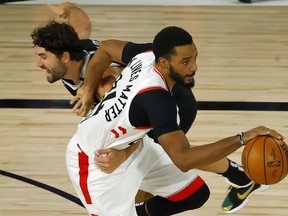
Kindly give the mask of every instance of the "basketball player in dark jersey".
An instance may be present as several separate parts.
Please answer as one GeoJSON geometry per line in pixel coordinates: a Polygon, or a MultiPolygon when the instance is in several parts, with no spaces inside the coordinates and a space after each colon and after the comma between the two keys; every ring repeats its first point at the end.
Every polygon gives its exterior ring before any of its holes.
{"type": "MultiPolygon", "coordinates": [[[[180,119],[180,126],[184,132],[187,132],[192,124],[195,118],[197,110],[197,104],[191,90],[177,84],[174,87],[172,96],[177,104],[179,109],[180,119]]],[[[81,47],[85,50],[84,52],[85,54],[80,58],[86,58],[81,67],[80,80],[75,82],[62,76],[62,81],[64,85],[69,91],[71,94],[76,95],[77,90],[82,84],[85,75],[87,64],[89,60],[93,55],[94,51],[98,48],[99,42],[90,40],[81,40],[79,43],[81,47]]],[[[239,166],[235,163],[227,159],[226,165],[221,167],[221,169],[216,169],[218,173],[222,173],[223,176],[227,177],[230,182],[235,186],[248,186],[248,190],[251,187],[252,183],[246,176],[239,166]]],[[[122,56],[122,60],[121,64],[113,63],[119,69],[123,63],[127,65],[133,56],[144,51],[151,49],[151,44],[141,44],[127,43],[123,50],[122,56]]],[[[111,80],[111,82],[118,76],[119,72],[111,72],[105,77],[109,77],[105,80],[111,80]]],[[[227,197],[238,189],[235,187],[231,187],[231,190],[227,197]]],[[[259,189],[259,185],[253,185],[253,190],[259,189]]],[[[97,98],[95,95],[95,99],[97,102],[100,98],[99,94],[97,98]]],[[[150,136],[153,137],[153,132],[150,132],[150,136]]],[[[49,71],[48,73],[47,80],[49,76],[49,71]]],[[[209,171],[216,171],[207,169],[209,171]]],[[[107,86],[112,85],[109,83],[107,86]]],[[[39,67],[43,67],[40,64],[39,67]]],[[[105,91],[109,89],[105,89],[104,86],[105,91]]],[[[54,80],[50,80],[51,82],[54,80]]],[[[234,209],[234,205],[232,209],[234,209]]],[[[231,208],[229,211],[231,212],[231,208]]]]}

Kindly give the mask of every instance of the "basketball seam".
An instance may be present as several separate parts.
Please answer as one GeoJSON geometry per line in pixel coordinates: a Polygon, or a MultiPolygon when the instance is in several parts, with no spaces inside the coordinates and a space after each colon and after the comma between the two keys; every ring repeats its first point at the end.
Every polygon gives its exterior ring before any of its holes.
{"type": "Polygon", "coordinates": [[[282,175],[283,177],[284,165],[283,167],[284,163],[283,157],[282,150],[278,144],[274,139],[272,139],[276,145],[278,149],[281,154],[280,153],[281,159],[281,165],[282,163],[281,167],[282,167],[281,171],[281,175],[279,177],[277,182],[281,181],[283,179],[282,175]]]}
{"type": "Polygon", "coordinates": [[[265,137],[264,141],[263,150],[263,158],[264,162],[263,160],[264,164],[264,173],[265,183],[267,186],[268,182],[267,178],[267,174],[266,171],[267,173],[266,164],[266,141],[268,137],[265,137]]]}
{"type": "MultiPolygon", "coordinates": [[[[249,149],[248,150],[248,154],[246,155],[250,155],[250,152],[253,146],[260,137],[256,138],[258,139],[255,139],[253,143],[251,144],[249,149]]],[[[251,174],[250,171],[249,167],[248,158],[246,159],[247,169],[247,170],[251,179],[253,179],[251,174]]]]}

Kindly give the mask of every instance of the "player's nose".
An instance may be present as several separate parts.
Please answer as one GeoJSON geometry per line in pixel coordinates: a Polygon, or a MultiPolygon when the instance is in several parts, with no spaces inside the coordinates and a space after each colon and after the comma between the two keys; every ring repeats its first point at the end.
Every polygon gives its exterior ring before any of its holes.
{"type": "Polygon", "coordinates": [[[198,68],[198,66],[195,61],[192,61],[189,68],[190,72],[194,73],[195,74],[197,72],[198,68]]]}
{"type": "Polygon", "coordinates": [[[38,58],[36,61],[36,66],[41,68],[44,67],[44,63],[38,58]]]}

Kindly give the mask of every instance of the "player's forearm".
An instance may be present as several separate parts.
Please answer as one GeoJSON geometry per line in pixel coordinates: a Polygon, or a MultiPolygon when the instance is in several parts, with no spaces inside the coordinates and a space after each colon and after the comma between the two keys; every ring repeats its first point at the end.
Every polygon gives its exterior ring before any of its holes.
{"type": "Polygon", "coordinates": [[[103,48],[100,43],[99,47],[89,62],[87,68],[84,82],[83,87],[85,94],[89,94],[90,96],[94,96],[94,94],[101,81],[103,74],[108,67],[109,67],[112,62],[110,55],[103,48]]]}
{"type": "Polygon", "coordinates": [[[242,146],[237,135],[234,136],[228,137],[213,143],[201,146],[193,146],[189,153],[187,151],[187,158],[189,158],[186,165],[186,169],[187,171],[192,168],[196,168],[200,169],[204,166],[209,164],[214,163],[224,158],[232,153],[242,146]]]}
{"type": "Polygon", "coordinates": [[[91,34],[92,29],[92,25],[89,18],[85,12],[81,9],[78,7],[74,6],[67,9],[69,11],[68,14],[68,23],[74,28],[78,35],[80,39],[89,39],[91,34]]]}
{"type": "Polygon", "coordinates": [[[187,139],[182,131],[176,131],[165,134],[158,137],[158,140],[164,149],[177,167],[181,170],[185,172],[191,169],[198,168],[217,161],[227,156],[233,152],[252,139],[260,135],[269,135],[277,139],[283,139],[284,137],[276,131],[263,126],[259,126],[248,131],[246,131],[242,137],[238,135],[233,136],[225,138],[213,143],[200,146],[196,146],[190,147],[187,139]]]}
{"type": "Polygon", "coordinates": [[[239,141],[239,138],[235,136],[226,138],[211,144],[204,145],[200,146],[192,146],[191,148],[187,139],[181,131],[175,131],[162,136],[158,137],[158,141],[159,141],[161,145],[177,167],[184,172],[212,163],[221,159],[238,149],[241,145],[239,141]]]}
{"type": "Polygon", "coordinates": [[[142,141],[142,140],[143,139],[139,140],[135,143],[129,147],[125,149],[124,150],[126,154],[126,159],[128,159],[132,153],[134,153],[137,148],[138,148],[142,141]]]}
{"type": "Polygon", "coordinates": [[[115,62],[122,63],[121,59],[123,50],[125,45],[128,42],[113,40],[109,40],[105,41],[101,41],[99,46],[97,50],[89,62],[86,73],[83,87],[85,91],[91,95],[94,93],[99,85],[103,75],[106,70],[111,64],[113,62],[115,62]]]}

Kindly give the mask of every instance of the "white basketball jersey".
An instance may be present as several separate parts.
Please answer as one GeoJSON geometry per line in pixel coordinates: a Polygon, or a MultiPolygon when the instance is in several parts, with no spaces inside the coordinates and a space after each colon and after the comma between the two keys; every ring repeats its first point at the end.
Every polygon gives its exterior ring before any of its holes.
{"type": "Polygon", "coordinates": [[[135,56],[124,70],[114,84],[112,89],[107,93],[103,99],[92,111],[78,126],[77,135],[80,148],[89,156],[94,157],[96,149],[104,149],[108,148],[121,149],[127,148],[130,144],[144,136],[151,128],[136,128],[130,124],[129,115],[130,105],[134,97],[144,91],[147,91],[153,89],[163,89],[167,91],[169,90],[162,75],[157,70],[154,65],[155,58],[153,52],[147,52],[135,56]]]}

